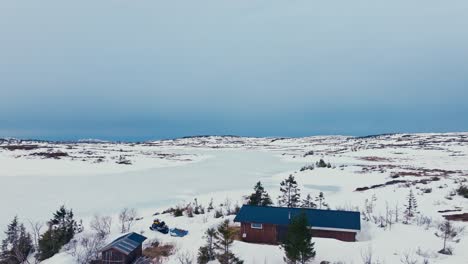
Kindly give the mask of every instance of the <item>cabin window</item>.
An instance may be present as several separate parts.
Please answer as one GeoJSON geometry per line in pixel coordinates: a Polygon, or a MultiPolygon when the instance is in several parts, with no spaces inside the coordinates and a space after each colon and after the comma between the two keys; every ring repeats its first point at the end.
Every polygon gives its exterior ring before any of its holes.
{"type": "Polygon", "coordinates": [[[262,229],[263,228],[262,224],[254,223],[252,223],[251,226],[252,229],[262,229]]]}

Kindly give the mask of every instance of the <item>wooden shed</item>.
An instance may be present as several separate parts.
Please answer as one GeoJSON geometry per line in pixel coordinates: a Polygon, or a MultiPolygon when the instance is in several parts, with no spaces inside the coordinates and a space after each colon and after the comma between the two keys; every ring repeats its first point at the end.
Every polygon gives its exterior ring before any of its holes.
{"type": "Polygon", "coordinates": [[[244,205],[236,216],[234,222],[241,222],[241,235],[243,240],[247,242],[270,244],[277,244],[284,240],[287,234],[289,224],[292,218],[303,212],[306,214],[309,226],[313,237],[331,238],[349,242],[356,241],[356,234],[361,231],[360,220],[360,212],[315,209],[297,208],[256,206],[244,205]]]}
{"type": "Polygon", "coordinates": [[[142,244],[147,238],[139,234],[133,232],[122,236],[116,239],[105,247],[101,249],[101,258],[100,262],[103,264],[130,264],[135,263],[142,260],[142,244]]]}

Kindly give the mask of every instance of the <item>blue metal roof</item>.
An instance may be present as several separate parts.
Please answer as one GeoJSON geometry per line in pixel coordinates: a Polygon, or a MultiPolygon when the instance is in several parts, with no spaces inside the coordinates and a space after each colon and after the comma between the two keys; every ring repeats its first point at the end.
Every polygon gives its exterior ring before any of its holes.
{"type": "Polygon", "coordinates": [[[260,223],[267,224],[284,225],[288,225],[293,217],[300,214],[301,212],[305,212],[310,227],[320,228],[346,229],[355,230],[361,230],[360,217],[360,212],[347,211],[327,210],[300,208],[274,207],[243,205],[239,212],[234,219],[235,222],[260,223]]]}
{"type": "Polygon", "coordinates": [[[113,248],[123,253],[128,255],[129,254],[133,251],[147,239],[147,238],[139,234],[133,232],[122,236],[116,239],[112,242],[103,248],[102,247],[101,251],[105,251],[109,249],[113,248]]]}

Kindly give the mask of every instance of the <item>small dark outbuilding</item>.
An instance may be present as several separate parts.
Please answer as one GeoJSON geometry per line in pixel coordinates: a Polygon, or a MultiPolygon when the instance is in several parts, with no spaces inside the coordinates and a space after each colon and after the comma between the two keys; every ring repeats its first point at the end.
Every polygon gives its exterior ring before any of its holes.
{"type": "Polygon", "coordinates": [[[105,264],[122,264],[143,263],[144,258],[142,256],[142,244],[147,238],[139,234],[133,232],[122,236],[116,239],[105,247],[101,249],[101,259],[100,263],[105,264]]]}
{"type": "Polygon", "coordinates": [[[271,207],[244,205],[236,216],[233,221],[241,223],[241,231],[242,239],[247,242],[271,244],[278,244],[286,237],[288,226],[292,218],[303,212],[306,214],[310,229],[313,237],[332,238],[344,241],[356,241],[356,234],[361,231],[360,218],[360,212],[298,208],[276,207],[271,207]]]}

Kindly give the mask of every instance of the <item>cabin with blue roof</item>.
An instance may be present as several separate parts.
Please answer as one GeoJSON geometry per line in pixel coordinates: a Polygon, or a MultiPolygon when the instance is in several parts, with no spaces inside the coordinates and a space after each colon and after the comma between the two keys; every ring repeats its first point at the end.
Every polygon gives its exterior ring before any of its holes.
{"type": "Polygon", "coordinates": [[[139,234],[133,232],[124,235],[116,239],[101,249],[101,258],[100,263],[105,264],[131,264],[150,263],[146,258],[142,256],[142,244],[147,238],[139,234]]]}
{"type": "Polygon", "coordinates": [[[360,212],[332,210],[328,210],[301,208],[275,207],[243,205],[233,221],[241,223],[241,233],[243,241],[255,243],[278,244],[285,239],[287,232],[288,226],[292,218],[302,213],[306,214],[309,226],[313,237],[331,238],[351,242],[356,241],[356,234],[361,231],[360,216],[360,212]]]}

